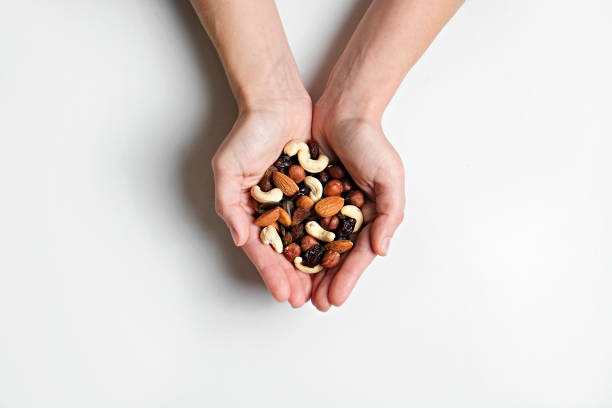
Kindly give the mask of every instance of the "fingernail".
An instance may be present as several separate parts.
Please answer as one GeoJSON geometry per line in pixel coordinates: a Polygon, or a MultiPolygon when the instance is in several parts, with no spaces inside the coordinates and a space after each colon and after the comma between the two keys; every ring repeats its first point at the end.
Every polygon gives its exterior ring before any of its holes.
{"type": "Polygon", "coordinates": [[[387,254],[390,244],[390,238],[386,237],[388,238],[384,238],[382,242],[382,248],[381,248],[384,255],[388,255],[387,254]]]}

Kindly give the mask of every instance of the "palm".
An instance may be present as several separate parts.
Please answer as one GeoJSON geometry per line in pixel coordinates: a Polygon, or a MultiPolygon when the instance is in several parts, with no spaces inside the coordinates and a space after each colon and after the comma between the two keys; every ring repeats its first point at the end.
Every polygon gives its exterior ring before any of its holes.
{"type": "Polygon", "coordinates": [[[312,298],[315,305],[322,310],[327,310],[331,304],[339,305],[344,302],[352,290],[361,274],[377,254],[386,254],[385,238],[389,238],[401,220],[404,203],[404,189],[403,168],[400,157],[385,137],[379,125],[355,119],[338,122],[332,125],[317,127],[313,135],[314,139],[329,151],[334,152],[357,184],[375,204],[375,208],[364,208],[364,215],[374,221],[368,225],[360,232],[354,248],[339,268],[321,274],[315,278],[312,298]]]}
{"type": "Polygon", "coordinates": [[[312,280],[310,276],[296,270],[280,255],[275,253],[271,247],[262,245],[259,240],[259,228],[252,223],[252,210],[248,204],[249,192],[250,188],[257,183],[270,164],[274,162],[287,142],[292,139],[307,139],[310,133],[310,113],[288,115],[274,111],[260,111],[240,115],[232,130],[220,147],[213,160],[213,167],[215,174],[216,202],[217,212],[228,224],[235,242],[241,246],[258,270],[268,288],[275,298],[280,301],[288,300],[295,307],[299,307],[310,298],[312,280]],[[288,120],[288,116],[294,119],[288,120]]]}

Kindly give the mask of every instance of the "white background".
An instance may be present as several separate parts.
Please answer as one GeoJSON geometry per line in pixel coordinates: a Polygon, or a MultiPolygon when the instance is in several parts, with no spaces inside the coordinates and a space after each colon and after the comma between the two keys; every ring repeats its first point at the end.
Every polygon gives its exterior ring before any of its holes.
{"type": "MultiPolygon", "coordinates": [[[[0,407],[314,407],[365,406],[460,407],[612,407],[612,5],[611,1],[475,0],[464,6],[405,80],[384,117],[384,129],[403,157],[407,172],[407,218],[395,237],[388,258],[375,260],[344,307],[322,314],[309,304],[298,310],[272,300],[245,256],[231,245],[229,234],[213,212],[210,157],[232,123],[236,111],[216,55],[187,2],[170,0],[40,1],[0,1],[0,407]]],[[[282,1],[278,5],[305,82],[316,98],[329,70],[368,1],[282,1]]]]}

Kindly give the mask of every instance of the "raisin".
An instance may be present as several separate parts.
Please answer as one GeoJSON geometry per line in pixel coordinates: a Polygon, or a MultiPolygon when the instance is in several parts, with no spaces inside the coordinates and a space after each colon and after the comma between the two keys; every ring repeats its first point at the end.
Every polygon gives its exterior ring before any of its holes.
{"type": "Polygon", "coordinates": [[[296,241],[300,240],[304,235],[304,224],[297,224],[292,227],[290,233],[292,237],[293,240],[296,241]]]}
{"type": "Polygon", "coordinates": [[[283,153],[277,160],[274,164],[274,166],[284,173],[285,173],[292,164],[291,159],[289,156],[283,153]]]}
{"type": "Polygon", "coordinates": [[[283,246],[286,247],[293,242],[293,240],[291,232],[287,231],[286,231],[282,237],[283,246]]]}
{"type": "Polygon", "coordinates": [[[336,234],[336,240],[343,240],[347,239],[353,231],[356,223],[356,220],[350,217],[346,217],[341,219],[336,234]]]}
{"type": "Polygon", "coordinates": [[[325,248],[320,245],[315,245],[303,253],[303,264],[309,267],[313,267],[320,263],[324,253],[325,248]]]}
{"type": "Polygon", "coordinates": [[[299,189],[294,198],[305,195],[309,195],[310,191],[310,189],[309,187],[305,185],[301,185],[300,187],[299,185],[299,189]]]}
{"type": "Polygon", "coordinates": [[[324,170],[319,173],[316,176],[320,182],[324,185],[329,181],[330,177],[329,172],[326,170],[324,170]]]}
{"type": "Polygon", "coordinates": [[[274,171],[278,171],[278,169],[274,166],[270,166],[265,172],[260,181],[258,184],[260,186],[261,190],[265,192],[269,191],[273,188],[272,181],[272,175],[274,171]]]}
{"type": "Polygon", "coordinates": [[[304,220],[312,216],[312,213],[310,209],[301,208],[297,208],[293,213],[292,220],[292,225],[295,225],[302,224],[304,220]]]}
{"type": "Polygon", "coordinates": [[[309,148],[311,158],[313,159],[317,159],[319,155],[319,147],[317,143],[313,141],[307,143],[309,148]]]}

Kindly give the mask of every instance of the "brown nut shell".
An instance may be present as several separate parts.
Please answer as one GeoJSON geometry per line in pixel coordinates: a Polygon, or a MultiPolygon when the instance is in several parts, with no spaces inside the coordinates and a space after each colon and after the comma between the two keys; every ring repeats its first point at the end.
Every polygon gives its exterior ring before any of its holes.
{"type": "Polygon", "coordinates": [[[317,240],[311,236],[310,235],[306,235],[301,239],[300,244],[301,250],[304,252],[308,251],[308,250],[314,246],[319,244],[317,240]]]}
{"type": "Polygon", "coordinates": [[[353,190],[346,196],[347,204],[351,204],[357,206],[357,207],[361,207],[364,205],[365,201],[365,197],[363,193],[359,190],[353,190]]]}
{"type": "Polygon", "coordinates": [[[305,170],[300,166],[298,165],[291,165],[289,168],[287,175],[296,183],[301,183],[304,179],[306,176],[305,170]]]}
{"type": "Polygon", "coordinates": [[[295,243],[292,243],[285,247],[283,253],[285,257],[289,262],[293,263],[294,259],[299,256],[301,255],[301,249],[299,245],[295,243]]]}
{"type": "Polygon", "coordinates": [[[344,205],[344,200],[341,196],[333,196],[325,197],[316,203],[315,208],[315,212],[321,217],[330,217],[336,214],[341,210],[344,205]]]}
{"type": "Polygon", "coordinates": [[[279,188],[283,193],[284,195],[291,196],[295,195],[299,189],[296,183],[289,176],[277,171],[273,173],[273,179],[275,186],[279,188]]]}
{"type": "Polygon", "coordinates": [[[276,207],[272,209],[265,212],[258,217],[255,221],[254,224],[260,227],[265,227],[271,225],[275,223],[279,217],[279,213],[280,207],[276,207]]]}
{"type": "Polygon", "coordinates": [[[321,219],[319,223],[321,227],[328,231],[333,231],[337,229],[339,224],[339,217],[336,215],[334,215],[330,217],[325,217],[321,219]]]}
{"type": "Polygon", "coordinates": [[[309,209],[313,207],[314,203],[314,202],[309,196],[303,195],[305,196],[300,196],[296,201],[296,205],[298,208],[309,209]]]}
{"type": "Polygon", "coordinates": [[[329,174],[331,177],[336,179],[340,179],[346,176],[346,173],[344,169],[341,165],[335,164],[336,165],[329,166],[327,170],[328,170],[329,174]]]}
{"type": "Polygon", "coordinates": [[[338,252],[331,250],[327,250],[329,251],[326,251],[320,263],[320,265],[324,267],[325,268],[330,269],[335,267],[339,264],[340,260],[340,255],[338,252]]]}
{"type": "Polygon", "coordinates": [[[324,188],[323,193],[325,196],[339,196],[342,194],[343,190],[343,186],[341,181],[337,179],[332,179],[327,182],[327,183],[324,188]]]}

